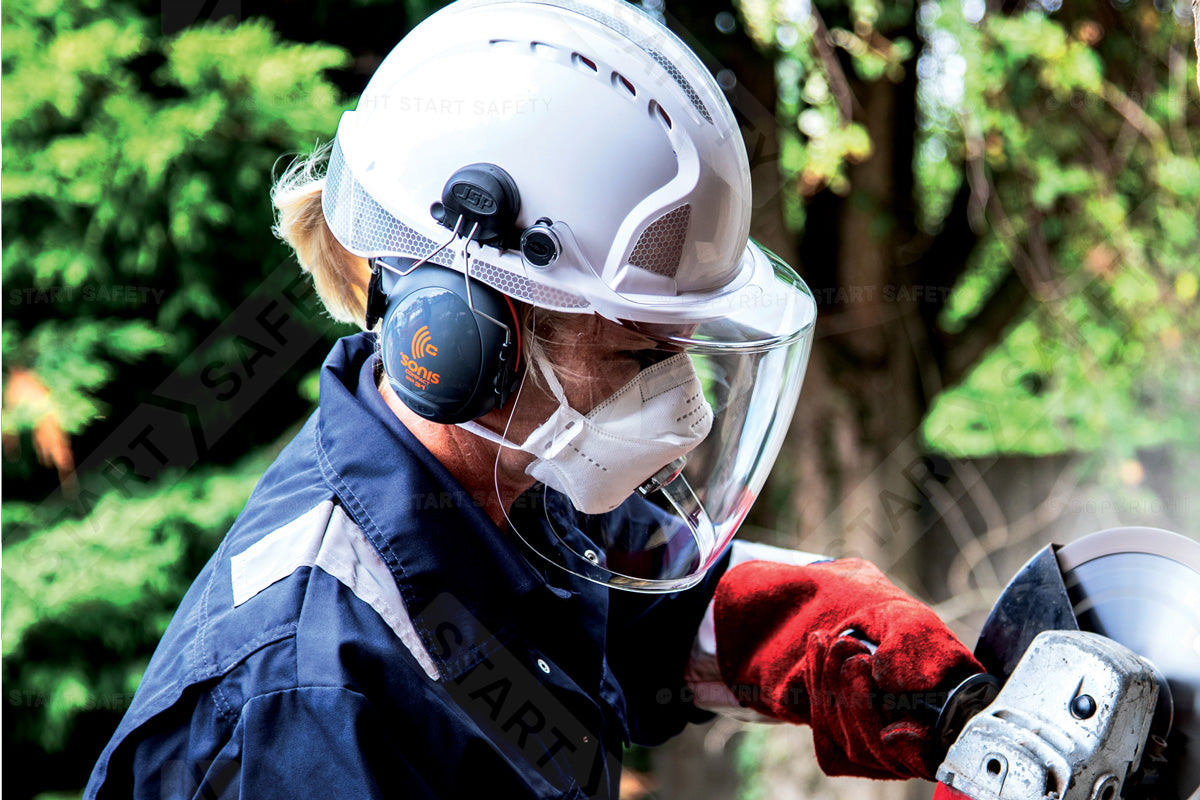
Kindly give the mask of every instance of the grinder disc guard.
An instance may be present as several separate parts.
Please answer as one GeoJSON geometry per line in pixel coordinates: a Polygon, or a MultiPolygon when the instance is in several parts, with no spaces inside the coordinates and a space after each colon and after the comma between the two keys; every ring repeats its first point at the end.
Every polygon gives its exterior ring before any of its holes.
{"type": "Polygon", "coordinates": [[[1200,542],[1159,529],[1129,527],[1099,532],[1062,547],[1056,555],[1079,629],[1110,637],[1153,663],[1169,685],[1173,714],[1166,755],[1175,797],[1200,798],[1200,542]]]}

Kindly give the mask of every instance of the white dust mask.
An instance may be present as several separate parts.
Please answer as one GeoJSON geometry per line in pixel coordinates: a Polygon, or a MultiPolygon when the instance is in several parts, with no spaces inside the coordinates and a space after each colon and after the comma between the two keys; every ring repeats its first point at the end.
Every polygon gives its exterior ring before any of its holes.
{"type": "Polygon", "coordinates": [[[698,445],[710,432],[714,416],[689,356],[681,352],[647,368],[586,415],[569,407],[561,386],[548,365],[539,361],[538,365],[559,405],[555,412],[519,445],[471,421],[459,425],[495,443],[532,454],[536,459],[526,468],[526,473],[568,497],[575,509],[588,514],[603,514],[617,507],[648,479],[698,445]]]}

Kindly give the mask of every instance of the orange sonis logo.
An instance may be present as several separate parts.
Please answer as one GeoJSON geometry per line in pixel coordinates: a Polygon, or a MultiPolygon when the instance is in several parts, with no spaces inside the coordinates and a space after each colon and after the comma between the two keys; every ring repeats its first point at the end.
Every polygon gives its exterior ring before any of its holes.
{"type": "Polygon", "coordinates": [[[436,347],[430,343],[432,338],[427,326],[423,326],[414,333],[411,346],[413,357],[419,359],[427,355],[436,356],[438,351],[436,347]]]}
{"type": "Polygon", "coordinates": [[[438,384],[440,380],[440,374],[432,371],[426,367],[418,364],[416,360],[428,356],[437,356],[438,348],[431,343],[432,337],[427,326],[423,326],[415,332],[411,345],[412,355],[408,355],[401,351],[400,358],[405,370],[405,378],[418,389],[423,390],[432,384],[438,384]]]}

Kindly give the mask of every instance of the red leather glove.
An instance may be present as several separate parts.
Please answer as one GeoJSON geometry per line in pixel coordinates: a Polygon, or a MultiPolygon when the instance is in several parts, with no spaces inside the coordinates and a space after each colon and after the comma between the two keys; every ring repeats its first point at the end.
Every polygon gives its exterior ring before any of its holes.
{"type": "Polygon", "coordinates": [[[719,580],[714,602],[717,659],[723,680],[744,704],[770,717],[811,725],[819,765],[826,774],[882,778],[934,778],[940,757],[932,728],[940,697],[982,667],[931,609],[898,589],[874,566],[857,558],[800,566],[755,560],[733,567],[719,580]]]}

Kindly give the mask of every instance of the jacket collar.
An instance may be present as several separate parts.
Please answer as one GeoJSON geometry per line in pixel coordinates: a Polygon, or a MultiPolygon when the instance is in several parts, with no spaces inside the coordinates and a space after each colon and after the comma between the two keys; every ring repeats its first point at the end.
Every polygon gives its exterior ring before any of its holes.
{"type": "MultiPolygon", "coordinates": [[[[326,481],[378,550],[395,577],[414,625],[444,677],[454,677],[472,668],[495,649],[517,635],[515,606],[534,600],[544,603],[576,596],[578,587],[554,588],[547,581],[548,575],[533,567],[513,536],[500,530],[442,464],[405,427],[386,404],[376,387],[377,336],[362,332],[339,340],[323,364],[320,376],[320,405],[316,438],[317,458],[326,481]]],[[[571,575],[554,576],[569,586],[571,575]]]]}

